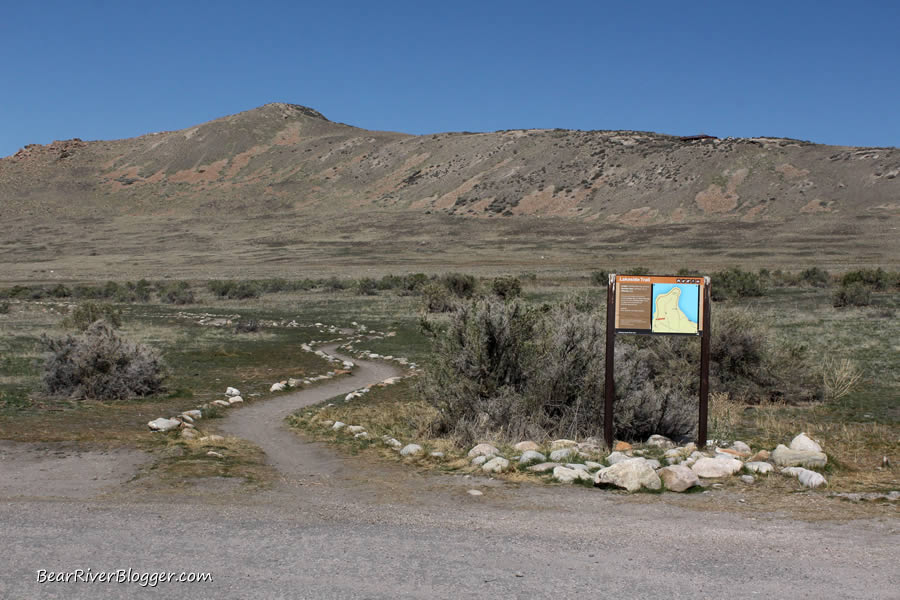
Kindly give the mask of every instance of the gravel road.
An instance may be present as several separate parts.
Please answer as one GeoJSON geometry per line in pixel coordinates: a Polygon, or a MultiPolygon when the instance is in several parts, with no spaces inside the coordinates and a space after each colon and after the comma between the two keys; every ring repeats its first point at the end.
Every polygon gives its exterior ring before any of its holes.
{"type": "MultiPolygon", "coordinates": [[[[104,488],[86,499],[83,486],[67,498],[34,497],[13,497],[0,485],[0,599],[185,597],[229,599],[326,598],[733,598],[898,598],[900,557],[897,520],[887,519],[843,523],[798,521],[777,514],[709,510],[706,493],[690,495],[691,508],[675,507],[647,494],[637,497],[573,486],[512,485],[484,478],[423,474],[411,468],[355,457],[341,457],[325,446],[305,441],[283,427],[282,418],[292,410],[396,374],[384,364],[361,361],[356,375],[316,388],[257,402],[231,412],[222,429],[258,443],[284,479],[265,492],[211,487],[206,494],[172,492],[151,495],[123,484],[121,493],[104,488]],[[92,569],[94,573],[129,568],[137,572],[210,572],[214,580],[201,583],[160,583],[154,588],[135,583],[36,583],[38,569],[60,572],[92,569]],[[473,487],[485,492],[477,498],[465,493],[473,487]]],[[[12,468],[8,460],[0,463],[0,479],[29,477],[28,466],[12,468]]]]}

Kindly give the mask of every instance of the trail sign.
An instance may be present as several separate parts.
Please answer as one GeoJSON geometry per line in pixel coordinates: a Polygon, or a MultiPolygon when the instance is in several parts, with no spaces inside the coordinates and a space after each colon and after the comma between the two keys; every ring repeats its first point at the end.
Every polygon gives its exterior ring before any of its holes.
{"type": "Polygon", "coordinates": [[[709,349],[710,331],[710,279],[706,277],[636,276],[610,274],[608,287],[604,419],[604,438],[610,449],[613,443],[613,416],[615,393],[614,366],[614,347],[616,334],[677,335],[701,336],[701,347],[699,399],[699,418],[697,444],[700,448],[706,445],[708,413],[709,349]]]}
{"type": "Polygon", "coordinates": [[[614,285],[616,293],[615,332],[621,334],[701,335],[703,318],[705,278],[696,277],[640,276],[616,275],[614,285]]]}

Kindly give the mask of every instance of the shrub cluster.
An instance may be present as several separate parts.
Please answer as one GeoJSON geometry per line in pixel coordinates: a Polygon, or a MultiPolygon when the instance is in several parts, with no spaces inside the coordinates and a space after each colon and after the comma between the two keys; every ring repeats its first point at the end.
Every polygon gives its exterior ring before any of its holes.
{"type": "Polygon", "coordinates": [[[163,391],[163,365],[157,353],[146,346],[129,342],[118,335],[107,322],[100,320],[91,324],[85,332],[78,336],[69,335],[62,338],[42,337],[42,343],[48,354],[43,373],[43,384],[48,394],[103,400],[118,400],[154,394],[163,391]]]}
{"type": "MultiPolygon", "coordinates": [[[[482,298],[455,306],[445,327],[425,321],[425,330],[434,337],[433,356],[418,384],[423,397],[440,411],[433,433],[456,437],[462,444],[487,438],[513,440],[528,438],[592,436],[602,433],[605,341],[605,315],[595,306],[584,306],[573,300],[554,305],[530,306],[520,301],[482,298]]],[[[641,439],[656,432],[681,439],[694,435],[696,427],[699,361],[699,340],[695,338],[653,337],[619,338],[616,345],[616,436],[625,439],[641,439]]],[[[780,343],[769,329],[745,311],[721,307],[714,312],[711,346],[711,387],[750,402],[776,398],[798,401],[817,398],[817,381],[804,347],[780,343]]]]}
{"type": "Polygon", "coordinates": [[[762,296],[766,290],[763,280],[758,273],[742,270],[738,266],[713,273],[710,289],[712,299],[718,301],[733,298],[762,296]]]}
{"type": "Polygon", "coordinates": [[[872,294],[871,288],[858,281],[855,281],[846,285],[842,285],[833,292],[832,301],[834,307],[839,308],[851,306],[867,306],[871,304],[872,294]]]}

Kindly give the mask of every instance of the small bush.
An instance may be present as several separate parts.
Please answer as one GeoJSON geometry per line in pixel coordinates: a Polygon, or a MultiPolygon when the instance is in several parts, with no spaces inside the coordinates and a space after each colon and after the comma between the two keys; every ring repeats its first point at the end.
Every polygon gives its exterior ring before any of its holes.
{"type": "Polygon", "coordinates": [[[349,284],[346,282],[334,276],[333,276],[323,282],[323,286],[326,290],[333,291],[338,291],[343,290],[347,288],[349,284]]]}
{"type": "Polygon", "coordinates": [[[140,279],[137,283],[129,282],[119,287],[115,297],[115,302],[128,303],[145,303],[150,301],[152,286],[146,279],[140,279]]]}
{"type": "Polygon", "coordinates": [[[421,288],[422,302],[424,307],[427,312],[448,312],[456,308],[456,303],[446,287],[435,282],[432,282],[425,285],[421,288]]]}
{"type": "Polygon", "coordinates": [[[362,278],[357,282],[356,291],[358,295],[377,295],[378,291],[378,282],[372,278],[362,278]]]}
{"type": "Polygon", "coordinates": [[[8,314],[10,311],[10,303],[7,301],[3,301],[1,302],[0,303],[0,314],[8,314]]]}
{"type": "Polygon", "coordinates": [[[491,288],[494,295],[501,299],[506,300],[519,297],[521,295],[522,289],[521,283],[518,278],[512,277],[499,277],[492,280],[491,288]]]}
{"type": "Polygon", "coordinates": [[[848,272],[843,275],[841,279],[841,283],[842,287],[850,287],[856,284],[864,286],[873,290],[880,291],[887,289],[890,283],[890,278],[888,273],[880,268],[875,269],[862,269],[848,272]]]}
{"type": "Polygon", "coordinates": [[[227,280],[223,281],[215,280],[207,282],[207,288],[216,296],[220,298],[235,299],[251,299],[258,298],[261,294],[261,286],[252,281],[237,281],[227,280]]]}
{"type": "Polygon", "coordinates": [[[72,293],[70,289],[63,284],[59,283],[51,289],[49,293],[51,297],[58,298],[66,298],[71,297],[72,293]]]}
{"type": "Polygon", "coordinates": [[[103,400],[118,400],[154,394],[163,391],[163,365],[157,353],[146,346],[129,342],[120,337],[109,324],[102,320],[94,323],[80,336],[69,336],[55,339],[42,336],[42,342],[49,355],[44,366],[43,383],[48,394],[103,400]]]}
{"type": "Polygon", "coordinates": [[[157,284],[157,289],[159,298],[162,303],[180,305],[193,304],[196,300],[188,282],[180,281],[178,282],[161,283],[157,284]]]}
{"type": "Polygon", "coordinates": [[[718,301],[738,297],[749,297],[762,296],[765,291],[762,279],[759,274],[746,271],[736,267],[714,273],[711,282],[710,290],[712,299],[718,301]]]}
{"type": "Polygon", "coordinates": [[[828,287],[831,282],[831,278],[828,272],[818,267],[810,267],[801,272],[800,276],[800,280],[807,285],[815,287],[828,287]]]}
{"type": "Polygon", "coordinates": [[[249,319],[247,320],[242,320],[237,322],[234,327],[234,333],[249,333],[258,332],[261,326],[259,321],[255,319],[249,319]]]}
{"type": "Polygon", "coordinates": [[[474,294],[477,287],[477,282],[474,276],[468,274],[456,273],[447,273],[440,277],[440,281],[447,289],[451,294],[458,298],[465,299],[471,298],[474,294]]]}
{"type": "Polygon", "coordinates": [[[847,285],[843,285],[834,292],[833,297],[833,306],[837,308],[851,306],[867,306],[871,304],[871,289],[859,281],[856,281],[847,285]]]}
{"type": "Polygon", "coordinates": [[[609,283],[609,273],[605,270],[601,270],[597,271],[593,271],[591,274],[591,280],[593,284],[598,286],[607,287],[609,283]]]}
{"type": "Polygon", "coordinates": [[[122,322],[122,315],[121,310],[111,304],[88,301],[77,306],[68,316],[64,318],[62,323],[64,327],[81,331],[86,331],[91,325],[100,320],[105,320],[108,325],[116,328],[121,326],[122,322]]]}

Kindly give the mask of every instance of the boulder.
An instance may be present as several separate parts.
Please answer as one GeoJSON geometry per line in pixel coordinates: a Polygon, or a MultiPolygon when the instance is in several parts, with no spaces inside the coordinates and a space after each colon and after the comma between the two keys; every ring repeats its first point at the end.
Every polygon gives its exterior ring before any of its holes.
{"type": "Polygon", "coordinates": [[[198,435],[195,429],[183,429],[181,432],[181,437],[185,438],[186,439],[195,439],[198,435]]]}
{"type": "Polygon", "coordinates": [[[496,456],[487,461],[482,467],[482,471],[489,473],[497,473],[502,472],[509,468],[510,464],[508,460],[500,456],[496,456]]]}
{"type": "Polygon", "coordinates": [[[564,460],[570,457],[578,455],[578,450],[574,447],[564,447],[553,451],[549,454],[550,461],[559,462],[564,460]]]}
{"type": "Polygon", "coordinates": [[[793,450],[782,445],[778,445],[771,455],[771,459],[779,466],[792,467],[790,466],[813,467],[824,467],[827,463],[827,457],[823,452],[808,450],[793,450]]]}
{"type": "Polygon", "coordinates": [[[225,394],[228,396],[238,396],[240,395],[240,391],[233,387],[227,387],[225,394]]]}
{"type": "Polygon", "coordinates": [[[386,439],[385,438],[384,443],[388,446],[398,449],[403,447],[403,444],[398,440],[394,438],[390,437],[386,439]]]}
{"type": "Polygon", "coordinates": [[[416,444],[408,444],[400,450],[401,456],[414,456],[422,454],[424,451],[420,445],[416,444]]]}
{"type": "Polygon", "coordinates": [[[699,477],[708,478],[716,478],[730,476],[736,473],[742,469],[743,465],[741,461],[729,457],[715,458],[704,457],[699,459],[690,467],[699,477]]]}
{"type": "Polygon", "coordinates": [[[745,458],[749,456],[749,453],[742,453],[738,451],[731,448],[716,448],[715,453],[716,457],[724,456],[734,458],[745,458]]]}
{"type": "Polygon", "coordinates": [[[228,407],[231,405],[230,404],[227,400],[223,400],[219,399],[212,402],[212,404],[217,406],[224,407],[228,407]]]}
{"type": "Polygon", "coordinates": [[[334,430],[337,431],[345,427],[347,425],[344,423],[339,421],[335,421],[331,427],[333,431],[334,430]]]}
{"type": "Polygon", "coordinates": [[[480,466],[484,464],[494,457],[494,455],[480,455],[473,458],[471,462],[472,466],[480,466]]]}
{"type": "Polygon", "coordinates": [[[519,459],[519,463],[522,464],[536,461],[541,462],[545,462],[547,457],[543,454],[534,450],[525,450],[522,454],[519,459]]]}
{"type": "Polygon", "coordinates": [[[194,423],[194,419],[190,416],[189,415],[181,414],[179,418],[183,423],[192,425],[194,423]]]}
{"type": "Polygon", "coordinates": [[[487,443],[480,443],[472,448],[468,453],[468,457],[471,458],[478,456],[498,455],[500,453],[498,449],[492,445],[487,443]]]}
{"type": "Polygon", "coordinates": [[[532,441],[523,441],[518,443],[513,446],[514,449],[521,452],[530,451],[539,451],[540,447],[538,444],[532,441]]]}
{"type": "Polygon", "coordinates": [[[752,484],[756,481],[753,475],[741,475],[740,480],[744,483],[748,484],[752,484]]]}
{"type": "Polygon", "coordinates": [[[158,418],[148,423],[148,427],[154,431],[167,432],[176,429],[181,426],[181,421],[176,419],[158,418]]]}
{"type": "Polygon", "coordinates": [[[356,425],[352,425],[347,427],[347,431],[352,434],[357,434],[365,431],[365,427],[356,425]]]}
{"type": "Polygon", "coordinates": [[[181,415],[189,416],[195,420],[198,420],[202,418],[202,414],[201,410],[194,409],[192,410],[184,411],[181,415]]]}
{"type": "Polygon", "coordinates": [[[542,473],[550,471],[559,466],[562,466],[557,462],[546,462],[527,467],[527,471],[535,473],[542,473]]]}
{"type": "Polygon", "coordinates": [[[797,477],[802,486],[810,488],[816,488],[827,484],[826,479],[819,473],[800,467],[789,467],[782,470],[782,473],[792,476],[797,477]]]}
{"type": "Polygon", "coordinates": [[[791,442],[789,448],[792,450],[803,451],[822,452],[821,446],[816,442],[810,438],[804,433],[799,433],[791,442]]]}
{"type": "Polygon", "coordinates": [[[242,404],[244,401],[242,397],[240,396],[234,396],[228,399],[228,401],[229,405],[242,404]]]}
{"type": "Polygon", "coordinates": [[[588,470],[587,465],[579,463],[569,463],[564,465],[566,469],[578,470],[587,472],[588,470]]]}
{"type": "Polygon", "coordinates": [[[592,475],[583,469],[574,469],[563,466],[558,466],[553,469],[553,478],[562,483],[571,483],[576,480],[583,480],[588,481],[592,479],[592,475]]]}
{"type": "Polygon", "coordinates": [[[279,382],[279,383],[272,384],[270,388],[270,392],[277,392],[284,391],[286,387],[285,384],[279,382]]]}
{"type": "Polygon", "coordinates": [[[744,455],[749,456],[752,451],[749,445],[742,441],[734,441],[731,447],[736,451],[744,455]]]}
{"type": "Polygon", "coordinates": [[[595,486],[613,486],[625,489],[630,492],[635,492],[642,487],[652,490],[657,490],[661,488],[661,480],[654,470],[645,460],[639,459],[627,460],[598,471],[594,480],[595,486]]]}
{"type": "Polygon", "coordinates": [[[604,467],[604,465],[600,463],[591,461],[585,461],[584,465],[590,470],[596,470],[604,467]]]}
{"type": "Polygon", "coordinates": [[[676,445],[672,440],[664,436],[658,434],[654,434],[649,437],[645,445],[649,446],[667,449],[676,447],[676,445]]]}
{"type": "Polygon", "coordinates": [[[698,485],[699,479],[697,475],[691,468],[680,465],[674,465],[660,469],[657,473],[664,483],[667,489],[676,492],[682,492],[694,486],[698,485]]]}
{"type": "Polygon", "coordinates": [[[613,452],[606,457],[606,461],[609,465],[613,465],[633,458],[621,452],[615,451],[617,452],[613,452]]]}
{"type": "Polygon", "coordinates": [[[744,464],[744,466],[747,470],[756,473],[763,474],[767,474],[773,471],[774,467],[770,463],[766,462],[756,461],[750,461],[744,464]]]}

